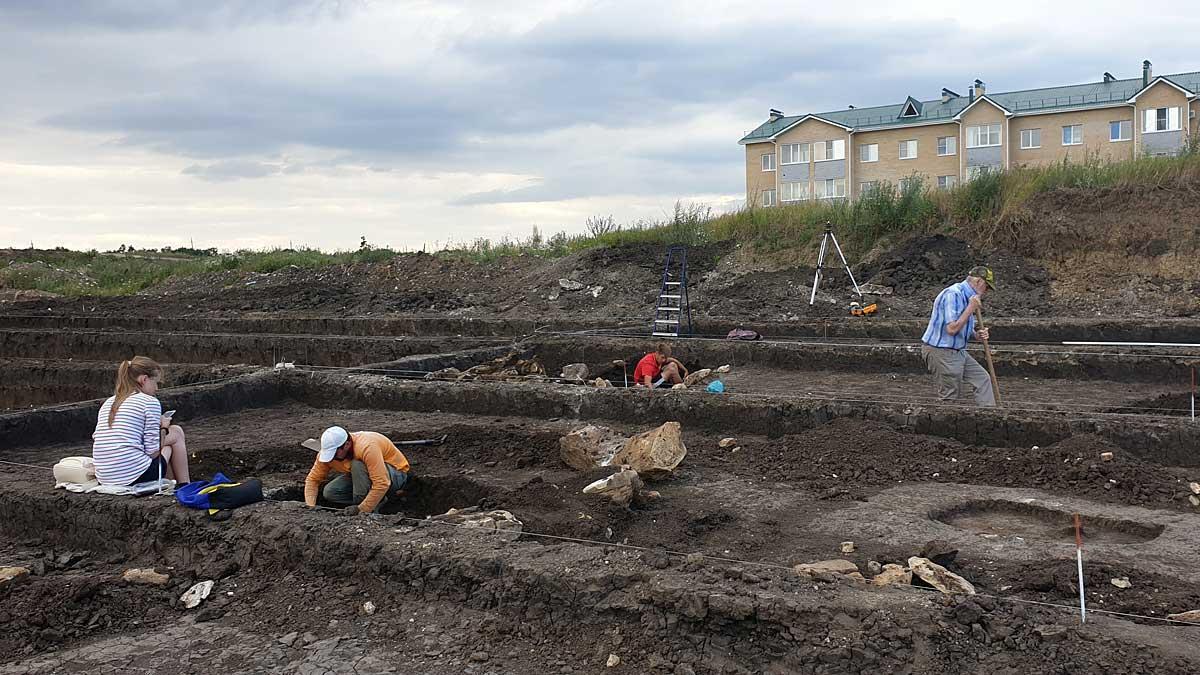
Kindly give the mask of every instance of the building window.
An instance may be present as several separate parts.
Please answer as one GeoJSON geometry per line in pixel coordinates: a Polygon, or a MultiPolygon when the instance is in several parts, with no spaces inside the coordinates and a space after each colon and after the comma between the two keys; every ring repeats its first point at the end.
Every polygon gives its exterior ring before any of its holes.
{"type": "Polygon", "coordinates": [[[762,171],[767,172],[775,170],[775,155],[773,154],[763,154],[761,157],[761,163],[762,171]]]}
{"type": "Polygon", "coordinates": [[[985,165],[983,166],[966,166],[966,181],[969,182],[989,173],[993,168],[985,165]]]}
{"type": "Polygon", "coordinates": [[[943,190],[950,189],[956,186],[957,182],[957,175],[944,175],[937,177],[937,184],[938,188],[943,190]]]}
{"type": "Polygon", "coordinates": [[[956,155],[957,149],[957,138],[953,136],[949,136],[945,137],[939,137],[937,140],[937,152],[938,156],[949,156],[956,155]]]}
{"type": "Polygon", "coordinates": [[[860,162],[878,162],[878,144],[865,144],[859,146],[860,150],[860,162]]]}
{"type": "Polygon", "coordinates": [[[1040,129],[1023,129],[1020,133],[1020,149],[1032,149],[1041,147],[1040,133],[1040,129]]]}
{"type": "Polygon", "coordinates": [[[789,164],[808,163],[809,159],[809,143],[802,143],[800,144],[785,144],[780,146],[781,154],[780,164],[789,164]]]}
{"type": "Polygon", "coordinates": [[[806,182],[784,182],[781,186],[782,190],[781,201],[786,202],[805,200],[809,198],[809,184],[806,182]]]}
{"type": "Polygon", "coordinates": [[[1144,120],[1143,131],[1149,133],[1167,131],[1176,131],[1180,130],[1180,108],[1176,107],[1166,107],[1164,108],[1148,109],[1144,111],[1144,120]]]}
{"type": "Polygon", "coordinates": [[[1127,141],[1132,139],[1132,120],[1123,120],[1121,121],[1114,121],[1110,122],[1110,142],[1127,141]]]}
{"type": "Polygon", "coordinates": [[[918,144],[917,140],[906,140],[899,142],[899,159],[904,160],[913,159],[917,159],[918,144]]]}
{"type": "Polygon", "coordinates": [[[879,181],[867,181],[859,183],[859,193],[861,197],[872,193],[879,189],[879,181]]]}
{"type": "Polygon", "coordinates": [[[815,197],[819,199],[840,198],[845,197],[845,181],[843,178],[816,180],[815,197]]]}
{"type": "Polygon", "coordinates": [[[917,188],[921,185],[921,181],[920,177],[914,175],[900,179],[898,186],[901,193],[906,193],[917,188]]]}
{"type": "Polygon", "coordinates": [[[994,124],[967,127],[967,147],[971,148],[997,146],[1001,145],[1001,136],[1000,123],[994,124]]]}
{"type": "Polygon", "coordinates": [[[829,140],[815,143],[813,148],[814,154],[814,161],[840,160],[845,158],[845,140],[829,140]]]}
{"type": "Polygon", "coordinates": [[[1062,145],[1066,146],[1071,145],[1078,145],[1082,144],[1082,125],[1070,125],[1062,127],[1062,145]]]}
{"type": "Polygon", "coordinates": [[[762,207],[770,207],[775,206],[776,199],[776,193],[775,189],[767,189],[762,192],[762,207]]]}

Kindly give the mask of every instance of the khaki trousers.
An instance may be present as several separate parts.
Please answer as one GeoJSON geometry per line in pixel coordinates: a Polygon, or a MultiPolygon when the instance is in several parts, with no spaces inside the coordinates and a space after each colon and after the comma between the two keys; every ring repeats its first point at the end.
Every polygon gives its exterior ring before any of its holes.
{"type": "Polygon", "coordinates": [[[943,400],[958,401],[964,381],[973,387],[976,404],[982,407],[995,407],[995,399],[989,374],[965,349],[961,350],[933,347],[927,344],[922,344],[922,352],[927,368],[935,377],[939,397],[943,400]]]}

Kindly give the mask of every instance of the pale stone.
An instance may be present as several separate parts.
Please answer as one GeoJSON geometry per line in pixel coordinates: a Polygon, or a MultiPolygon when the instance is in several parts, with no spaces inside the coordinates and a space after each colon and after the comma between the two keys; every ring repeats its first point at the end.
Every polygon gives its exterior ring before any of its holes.
{"type": "Polygon", "coordinates": [[[30,573],[29,568],[23,567],[0,567],[0,589],[17,582],[27,579],[30,573]]]}
{"type": "Polygon", "coordinates": [[[913,574],[919,577],[924,581],[938,590],[948,594],[959,593],[973,595],[977,592],[969,581],[926,558],[914,556],[908,559],[908,565],[913,574]]]}
{"type": "Polygon", "coordinates": [[[452,381],[460,379],[463,374],[459,369],[450,367],[427,373],[424,377],[425,380],[448,380],[452,381]]]}
{"type": "Polygon", "coordinates": [[[856,564],[851,561],[840,559],[836,559],[804,564],[799,564],[794,566],[794,570],[799,574],[803,576],[811,576],[817,574],[833,574],[846,575],[859,572],[856,564]]]}
{"type": "Polygon", "coordinates": [[[728,374],[731,370],[731,366],[727,364],[719,367],[715,370],[719,374],[728,374]]]}
{"type": "Polygon", "coordinates": [[[721,439],[718,443],[719,448],[728,448],[737,445],[737,439],[733,437],[727,437],[721,439]]]}
{"type": "Polygon", "coordinates": [[[565,278],[563,278],[558,281],[560,288],[567,291],[577,291],[585,289],[585,284],[580,282],[565,278]]]}
{"type": "Polygon", "coordinates": [[[501,537],[507,540],[516,540],[522,532],[523,524],[511,512],[504,510],[483,511],[477,506],[460,509],[451,509],[444,514],[429,517],[431,520],[450,523],[465,528],[478,529],[501,537]]]}
{"type": "Polygon", "coordinates": [[[1196,623],[1200,623],[1200,609],[1185,612],[1167,615],[1167,619],[1177,621],[1196,623]]]}
{"type": "Polygon", "coordinates": [[[847,554],[852,553],[856,550],[856,544],[852,541],[847,541],[841,543],[840,549],[843,554],[847,554]]]}
{"type": "Polygon", "coordinates": [[[678,384],[674,384],[671,388],[673,390],[685,390],[687,389],[687,385],[683,383],[676,383],[678,384]]]}
{"type": "Polygon", "coordinates": [[[611,382],[601,377],[597,377],[592,383],[594,387],[599,388],[607,388],[612,386],[611,382]]]}
{"type": "Polygon", "coordinates": [[[684,384],[691,386],[705,384],[713,373],[712,369],[702,368],[688,374],[688,376],[684,378],[684,384]]]}
{"type": "Polygon", "coordinates": [[[211,580],[205,580],[194,585],[190,588],[181,596],[180,601],[184,604],[185,608],[191,609],[196,607],[208,597],[212,590],[215,582],[211,580]]]}
{"type": "Polygon", "coordinates": [[[582,363],[574,363],[563,366],[560,378],[569,381],[581,382],[587,379],[589,375],[589,370],[586,364],[582,363]]]}
{"type": "Polygon", "coordinates": [[[1100,454],[1101,461],[1111,461],[1114,457],[1114,453],[1110,452],[1104,452],[1100,454]]]}
{"type": "Polygon", "coordinates": [[[1115,587],[1123,589],[1129,589],[1132,585],[1128,578],[1129,577],[1120,577],[1118,578],[1111,578],[1110,583],[1115,587]]]}
{"type": "Polygon", "coordinates": [[[376,611],[376,606],[372,601],[368,601],[363,604],[362,609],[363,613],[368,616],[373,615],[376,611]]]}
{"type": "Polygon", "coordinates": [[[1189,488],[1192,492],[1194,494],[1200,495],[1200,483],[1196,482],[1189,483],[1189,488]]]}
{"type": "Polygon", "coordinates": [[[596,494],[605,496],[615,503],[622,506],[627,506],[644,485],[637,472],[631,469],[626,469],[613,474],[607,478],[596,481],[586,486],[582,491],[586,494],[596,494]]]}
{"type": "Polygon", "coordinates": [[[607,667],[612,668],[620,665],[621,661],[620,657],[615,654],[609,654],[608,658],[606,663],[607,667]]]}
{"type": "Polygon", "coordinates": [[[907,585],[911,584],[912,572],[900,565],[888,563],[884,565],[879,573],[875,575],[871,581],[872,584],[880,587],[890,585],[907,585]]]}
{"type": "Polygon", "coordinates": [[[594,425],[590,425],[574,430],[560,438],[560,457],[565,464],[580,471],[588,471],[598,467],[608,465],[613,457],[628,439],[605,427],[594,425]]]}
{"type": "Polygon", "coordinates": [[[655,429],[635,436],[629,439],[624,446],[612,459],[611,464],[628,465],[644,477],[654,479],[667,476],[678,466],[687,454],[687,450],[681,438],[681,428],[679,422],[668,422],[655,429]]]}
{"type": "Polygon", "coordinates": [[[1194,506],[1200,507],[1200,496],[1194,495],[1189,495],[1189,502],[1194,506]]]}
{"type": "Polygon", "coordinates": [[[125,571],[122,576],[122,579],[127,582],[132,583],[162,586],[168,583],[169,579],[168,575],[159,573],[152,569],[131,568],[125,571]]]}
{"type": "Polygon", "coordinates": [[[872,560],[867,563],[867,569],[870,574],[874,576],[880,574],[882,570],[882,566],[879,562],[872,560]]]}

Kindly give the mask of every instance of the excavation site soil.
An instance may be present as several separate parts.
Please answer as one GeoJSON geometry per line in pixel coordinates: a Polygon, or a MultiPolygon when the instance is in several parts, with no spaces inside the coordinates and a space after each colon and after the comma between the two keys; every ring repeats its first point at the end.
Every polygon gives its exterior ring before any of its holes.
{"type": "MultiPolygon", "coordinates": [[[[855,295],[845,270],[827,269],[810,306],[815,257],[774,255],[728,241],[688,247],[687,294],[694,326],[679,337],[651,336],[666,250],[650,244],[596,249],[553,260],[526,255],[482,264],[446,255],[406,254],[384,263],[189,276],[126,297],[5,296],[0,318],[0,673],[705,673],[1192,673],[1200,664],[1200,575],[1195,564],[1200,523],[1200,428],[1193,418],[1193,374],[1200,361],[1195,229],[1174,224],[1200,212],[1176,192],[1039,196],[1009,224],[890,241],[850,262],[866,298],[855,295]],[[111,394],[117,363],[138,353],[165,364],[159,400],[185,430],[191,477],[262,481],[263,500],[213,512],[181,506],[171,494],[119,495],[56,489],[52,467],[65,457],[90,457],[99,404],[111,394]],[[933,296],[981,262],[994,268],[998,287],[984,302],[1001,402],[995,409],[939,399],[918,347],[933,296]],[[412,464],[406,485],[371,514],[352,514],[321,496],[316,509],[304,505],[304,483],[316,457],[303,443],[333,425],[387,435],[412,464]],[[649,391],[631,382],[634,364],[661,339],[696,377],[686,388],[649,391]],[[850,316],[851,301],[877,301],[876,315],[850,316]],[[1075,243],[1047,247],[1049,236],[1076,228],[1075,243]],[[733,327],[757,331],[761,340],[726,340],[733,327]]],[[[0,263],[35,265],[31,252],[12,251],[0,263]]]]}

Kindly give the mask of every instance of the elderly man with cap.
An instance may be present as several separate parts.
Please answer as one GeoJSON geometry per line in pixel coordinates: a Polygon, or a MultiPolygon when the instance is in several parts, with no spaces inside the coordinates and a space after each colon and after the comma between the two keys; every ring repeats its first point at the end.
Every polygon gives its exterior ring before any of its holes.
{"type": "Polygon", "coordinates": [[[337,425],[323,431],[317,458],[305,481],[305,503],[311,507],[317,505],[317,496],[322,484],[331,473],[339,474],[323,486],[322,494],[327,501],[346,506],[344,510],[347,514],[370,513],[382,502],[402,488],[407,480],[410,467],[408,460],[387,437],[375,432],[365,431],[350,433],[337,425]]]}
{"type": "Polygon", "coordinates": [[[975,333],[976,312],[985,293],[994,288],[993,270],[982,265],[970,270],[965,280],[943,290],[935,299],[929,324],[922,338],[922,353],[928,369],[936,378],[939,397],[943,400],[957,400],[964,380],[973,387],[976,405],[988,407],[995,406],[995,399],[989,373],[965,350],[972,335],[986,341],[989,337],[986,327],[975,333]]]}

